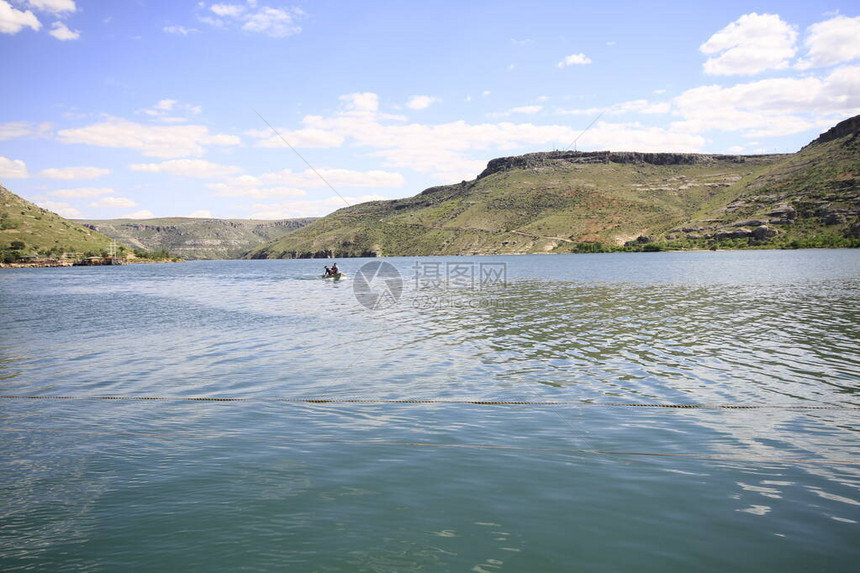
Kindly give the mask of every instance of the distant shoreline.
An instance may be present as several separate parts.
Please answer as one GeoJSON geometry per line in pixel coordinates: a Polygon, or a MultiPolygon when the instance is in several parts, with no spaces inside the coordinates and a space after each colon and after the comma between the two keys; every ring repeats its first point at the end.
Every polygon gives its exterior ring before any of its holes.
{"type": "Polygon", "coordinates": [[[94,264],[78,264],[73,261],[60,260],[48,261],[43,260],[30,262],[0,263],[0,268],[51,268],[81,266],[96,266],[100,267],[107,266],[119,266],[139,264],[174,263],[186,262],[184,259],[159,259],[155,260],[143,259],[125,260],[118,264],[104,264],[100,263],[94,264]]]}

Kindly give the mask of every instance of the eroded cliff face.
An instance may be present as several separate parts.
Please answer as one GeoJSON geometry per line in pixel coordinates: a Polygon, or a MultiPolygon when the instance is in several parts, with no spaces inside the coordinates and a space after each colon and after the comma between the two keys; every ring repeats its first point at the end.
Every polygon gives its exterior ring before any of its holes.
{"type": "Polygon", "coordinates": [[[172,255],[187,259],[227,259],[238,258],[248,251],[267,241],[274,239],[290,231],[301,227],[315,220],[311,218],[270,221],[178,218],[139,220],[98,220],[80,221],[88,228],[104,234],[132,247],[150,251],[166,250],[172,255]]]}
{"type": "Polygon", "coordinates": [[[527,154],[519,156],[498,158],[490,161],[487,167],[477,178],[480,179],[496,173],[517,169],[530,169],[546,167],[561,167],[565,165],[604,164],[614,163],[619,164],[630,164],[641,163],[658,166],[712,164],[720,162],[739,164],[749,163],[754,164],[772,161],[782,155],[759,155],[755,156],[707,154],[625,152],[597,151],[593,152],[556,151],[527,154]]]}

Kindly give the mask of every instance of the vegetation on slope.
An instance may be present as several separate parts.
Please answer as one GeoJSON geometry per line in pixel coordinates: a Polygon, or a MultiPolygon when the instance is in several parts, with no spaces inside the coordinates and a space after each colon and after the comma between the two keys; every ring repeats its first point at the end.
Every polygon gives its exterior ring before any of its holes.
{"type": "Polygon", "coordinates": [[[858,120],[844,121],[796,154],[747,156],[589,152],[555,152],[496,159],[473,181],[432,188],[407,199],[371,202],[345,208],[247,253],[249,258],[271,258],[570,252],[704,248],[858,246],[858,120]]]}
{"type": "Polygon", "coordinates": [[[79,253],[89,255],[100,255],[108,252],[112,240],[108,237],[71,221],[65,219],[54,213],[29,202],[0,186],[0,262],[10,263],[24,257],[46,256],[59,256],[65,253],[79,253]]]}

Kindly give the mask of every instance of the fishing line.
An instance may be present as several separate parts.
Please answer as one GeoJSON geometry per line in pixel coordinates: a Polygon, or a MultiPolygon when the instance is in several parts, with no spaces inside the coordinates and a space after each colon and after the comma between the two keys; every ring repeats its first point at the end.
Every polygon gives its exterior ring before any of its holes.
{"type": "Polygon", "coordinates": [[[289,143],[272,124],[267,121],[258,111],[254,110],[255,113],[259,116],[262,121],[266,123],[269,127],[293,152],[324,182],[337,196],[341,198],[348,207],[352,205],[338,192],[336,188],[329,183],[322,174],[318,171],[300,154],[298,150],[289,143]]]}
{"type": "MultiPolygon", "coordinates": [[[[606,108],[578,135],[571,144],[566,147],[565,151],[570,149],[570,147],[575,146],[579,138],[587,132],[602,116],[609,108],[606,108]]],[[[573,151],[576,151],[575,147],[573,151]]]]}

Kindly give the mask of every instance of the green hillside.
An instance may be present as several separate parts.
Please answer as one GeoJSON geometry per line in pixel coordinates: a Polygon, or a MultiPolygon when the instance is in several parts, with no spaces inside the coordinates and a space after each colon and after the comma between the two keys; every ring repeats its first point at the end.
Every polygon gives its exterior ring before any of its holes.
{"type": "Polygon", "coordinates": [[[654,153],[570,152],[539,153],[492,160],[476,180],[427,189],[416,196],[400,200],[371,202],[345,208],[247,253],[249,258],[271,258],[532,253],[732,247],[856,246],[858,242],[858,172],[858,117],[841,123],[796,154],[742,156],[654,153]]]}
{"type": "Polygon", "coordinates": [[[239,258],[249,250],[301,227],[315,220],[311,218],[290,219],[273,221],[242,219],[175,218],[95,220],[77,220],[77,222],[137,249],[166,252],[184,259],[228,259],[239,258]]]}
{"type": "Polygon", "coordinates": [[[62,217],[25,200],[0,185],[0,262],[20,256],[57,255],[64,253],[93,253],[98,254],[109,249],[111,238],[62,217]]]}

